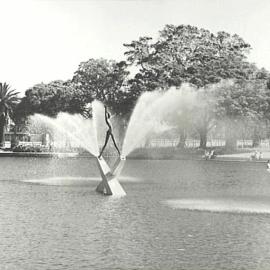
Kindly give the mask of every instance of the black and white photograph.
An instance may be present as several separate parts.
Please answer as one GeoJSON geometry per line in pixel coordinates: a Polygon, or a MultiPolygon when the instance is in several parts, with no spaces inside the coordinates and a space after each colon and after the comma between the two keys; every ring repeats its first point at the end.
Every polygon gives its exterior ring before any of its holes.
{"type": "Polygon", "coordinates": [[[270,0],[0,0],[0,266],[0,270],[253,270],[270,270],[270,0]]]}

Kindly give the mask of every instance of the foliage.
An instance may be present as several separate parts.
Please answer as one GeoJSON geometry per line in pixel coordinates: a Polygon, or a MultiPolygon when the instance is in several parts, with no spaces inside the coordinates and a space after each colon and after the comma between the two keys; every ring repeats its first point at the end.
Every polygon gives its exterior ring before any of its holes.
{"type": "Polygon", "coordinates": [[[96,99],[104,103],[112,109],[116,113],[122,115],[130,112],[136,100],[138,95],[131,91],[127,84],[127,80],[129,73],[127,70],[127,66],[124,61],[118,62],[110,60],[100,59],[89,59],[88,61],[80,63],[78,70],[75,73],[72,82],[76,87],[81,90],[84,99],[86,103],[89,103],[96,99]]]}
{"type": "Polygon", "coordinates": [[[250,45],[237,35],[231,35],[225,32],[219,32],[214,34],[207,30],[188,25],[166,25],[160,32],[156,40],[150,37],[143,37],[124,45],[127,49],[125,54],[128,60],[119,62],[103,59],[90,59],[80,64],[71,81],[54,81],[48,84],[38,84],[27,90],[25,96],[15,110],[14,117],[16,123],[20,123],[33,113],[40,113],[50,116],[54,116],[61,111],[73,113],[79,113],[91,118],[91,109],[88,105],[95,99],[99,100],[105,104],[116,114],[127,120],[141,92],[159,89],[165,90],[173,86],[179,87],[185,82],[194,85],[197,90],[197,103],[185,109],[185,115],[179,115],[178,119],[174,119],[178,124],[180,137],[185,140],[187,130],[196,130],[200,136],[202,147],[206,148],[207,133],[219,122],[225,123],[227,130],[235,130],[240,121],[257,130],[256,123],[270,119],[270,77],[268,71],[264,69],[258,69],[254,64],[247,62],[246,56],[250,49],[250,45]],[[129,70],[130,66],[138,68],[135,74],[131,79],[129,70]]]}
{"type": "Polygon", "coordinates": [[[200,106],[195,110],[197,113],[194,118],[194,123],[201,137],[204,136],[204,140],[201,140],[201,146],[206,147],[206,135],[218,122],[222,122],[225,126],[226,136],[226,147],[236,147],[236,136],[240,133],[239,125],[244,122],[250,126],[252,122],[255,129],[254,123],[260,123],[267,115],[269,111],[270,99],[270,92],[266,85],[266,80],[253,79],[255,80],[244,80],[222,81],[218,84],[208,86],[203,88],[203,91],[199,91],[200,106]]]}
{"type": "Polygon", "coordinates": [[[47,149],[43,146],[44,147],[40,146],[36,146],[24,145],[19,145],[15,146],[12,150],[14,152],[43,152],[43,151],[47,152],[49,150],[47,149]]]}
{"type": "Polygon", "coordinates": [[[135,78],[138,85],[145,90],[151,90],[159,87],[164,88],[172,86],[178,86],[185,82],[191,83],[199,87],[219,82],[221,79],[236,78],[246,78],[248,75],[249,64],[245,62],[246,54],[250,50],[250,45],[237,35],[231,35],[225,32],[219,32],[215,35],[207,30],[188,25],[166,25],[164,29],[159,33],[159,37],[155,43],[151,37],[142,37],[137,41],[133,41],[129,44],[124,45],[129,49],[126,53],[128,63],[141,67],[135,78]]]}
{"type": "Polygon", "coordinates": [[[266,80],[262,79],[256,79],[252,80],[239,80],[229,85],[221,87],[217,90],[218,102],[218,112],[217,119],[221,120],[224,122],[226,130],[226,148],[236,148],[236,138],[239,134],[239,123],[245,122],[247,126],[253,127],[254,132],[253,139],[255,144],[255,141],[259,140],[260,127],[263,120],[268,117],[270,105],[270,92],[266,85],[266,80]]]}
{"type": "Polygon", "coordinates": [[[231,84],[227,85],[223,85],[217,89],[218,103],[220,109],[219,113],[219,117],[233,119],[241,118],[245,118],[251,120],[260,120],[268,113],[269,107],[270,95],[270,91],[266,87],[265,82],[257,80],[249,81],[238,80],[231,84]]]}
{"type": "Polygon", "coordinates": [[[18,96],[18,92],[15,92],[17,91],[11,89],[9,85],[5,83],[0,83],[0,146],[3,146],[4,142],[4,132],[8,117],[12,117],[14,109],[17,104],[19,99],[18,96]]]}
{"type": "Polygon", "coordinates": [[[179,115],[173,120],[178,121],[180,139],[183,134],[183,129],[190,132],[192,131],[191,127],[193,126],[200,136],[200,147],[205,148],[206,146],[208,132],[219,123],[223,123],[226,128],[226,134],[227,140],[232,139],[231,143],[236,143],[236,140],[233,140],[236,134],[240,132],[239,126],[244,122],[246,127],[253,128],[257,133],[262,129],[257,126],[263,126],[262,122],[268,117],[270,105],[270,92],[266,85],[266,79],[261,80],[255,79],[253,80],[224,80],[217,84],[208,85],[197,90],[194,102],[188,102],[185,107],[183,115],[179,115]]]}
{"type": "Polygon", "coordinates": [[[54,81],[48,84],[41,83],[34,86],[26,91],[24,96],[21,101],[18,105],[15,112],[15,118],[17,122],[19,122],[26,119],[26,117],[35,113],[39,113],[44,114],[50,116],[55,116],[61,111],[73,113],[82,113],[84,109],[84,101],[81,97],[80,90],[75,88],[70,82],[58,81],[54,81]]]}
{"type": "MultiPolygon", "coordinates": [[[[172,86],[180,86],[182,83],[187,82],[194,85],[199,89],[198,96],[201,102],[190,112],[194,126],[200,135],[201,139],[201,146],[206,147],[207,134],[224,109],[225,103],[218,102],[219,98],[224,98],[221,92],[217,92],[210,86],[217,87],[216,83],[225,79],[244,80],[253,80],[258,78],[262,79],[267,77],[267,71],[263,70],[258,71],[255,65],[251,64],[246,61],[246,55],[250,49],[250,45],[237,35],[231,35],[225,32],[220,32],[214,34],[207,30],[188,25],[166,25],[160,32],[156,42],[150,37],[141,37],[137,40],[125,45],[128,50],[125,54],[129,64],[137,66],[139,70],[130,83],[140,91],[151,91],[157,88],[167,89],[172,86]]],[[[179,121],[187,126],[185,120],[180,116],[179,121]]],[[[183,128],[180,132],[180,137],[183,137],[183,128]]]]}

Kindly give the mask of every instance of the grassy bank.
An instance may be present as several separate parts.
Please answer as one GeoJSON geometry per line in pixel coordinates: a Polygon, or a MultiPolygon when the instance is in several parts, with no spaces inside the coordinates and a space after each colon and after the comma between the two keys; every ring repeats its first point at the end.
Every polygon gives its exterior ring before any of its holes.
{"type": "MultiPolygon", "coordinates": [[[[156,147],[150,148],[140,148],[133,151],[128,157],[132,159],[192,159],[192,158],[196,159],[201,158],[204,154],[205,150],[198,148],[191,148],[183,149],[175,147],[164,147],[160,148],[156,147]]],[[[246,148],[233,150],[229,150],[221,147],[215,147],[217,148],[206,149],[209,150],[214,150],[218,157],[230,157],[228,156],[236,157],[240,157],[244,156],[245,158],[249,157],[250,153],[255,150],[251,148],[246,148]]],[[[266,150],[269,151],[269,149],[266,150]]]]}

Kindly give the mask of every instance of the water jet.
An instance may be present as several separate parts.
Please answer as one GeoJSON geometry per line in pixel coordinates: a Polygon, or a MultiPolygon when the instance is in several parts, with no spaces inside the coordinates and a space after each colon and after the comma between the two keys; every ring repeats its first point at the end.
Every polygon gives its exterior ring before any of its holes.
{"type": "Polygon", "coordinates": [[[97,164],[101,177],[101,181],[97,187],[96,191],[105,195],[111,195],[122,196],[127,194],[120,184],[118,180],[125,163],[126,158],[133,150],[137,148],[153,134],[159,134],[174,127],[169,120],[172,116],[175,117],[185,112],[185,104],[193,104],[195,97],[193,89],[187,85],[183,85],[180,89],[172,88],[166,91],[159,91],[147,92],[141,95],[133,111],[125,134],[121,153],[116,145],[112,131],[112,127],[108,123],[108,113],[101,102],[97,101],[91,103],[93,115],[92,119],[86,119],[80,115],[71,115],[67,113],[59,113],[55,119],[42,115],[35,115],[33,119],[37,120],[42,123],[46,124],[61,134],[67,136],[77,146],[83,148],[93,155],[96,159],[97,164]],[[101,154],[106,146],[109,138],[111,138],[120,156],[119,156],[111,169],[101,154]],[[104,135],[106,134],[105,143],[100,154],[99,150],[99,146],[104,143],[104,135]]]}

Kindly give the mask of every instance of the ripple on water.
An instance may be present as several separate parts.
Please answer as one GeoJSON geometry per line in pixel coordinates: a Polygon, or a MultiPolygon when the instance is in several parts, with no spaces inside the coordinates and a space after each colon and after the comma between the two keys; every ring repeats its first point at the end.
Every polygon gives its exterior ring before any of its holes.
{"type": "MultiPolygon", "coordinates": [[[[67,176],[62,176],[60,177],[50,177],[38,179],[30,179],[22,180],[22,182],[35,184],[48,185],[57,185],[61,186],[62,185],[90,185],[94,182],[102,181],[100,177],[87,177],[73,176],[75,177],[67,176]]],[[[129,176],[121,176],[120,178],[119,176],[119,181],[124,182],[138,182],[142,181],[138,178],[129,176]]]]}
{"type": "Polygon", "coordinates": [[[270,214],[270,202],[264,202],[252,200],[244,200],[222,199],[195,199],[189,198],[191,199],[176,199],[168,200],[163,203],[167,204],[170,207],[174,209],[191,210],[201,211],[220,212],[238,213],[261,214],[270,214]]]}
{"type": "Polygon", "coordinates": [[[97,177],[76,177],[65,176],[61,177],[50,177],[38,179],[30,179],[22,180],[22,182],[35,184],[48,185],[60,185],[58,186],[65,185],[85,185],[90,184],[94,181],[98,181],[100,179],[97,177]]]}

